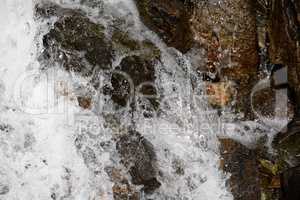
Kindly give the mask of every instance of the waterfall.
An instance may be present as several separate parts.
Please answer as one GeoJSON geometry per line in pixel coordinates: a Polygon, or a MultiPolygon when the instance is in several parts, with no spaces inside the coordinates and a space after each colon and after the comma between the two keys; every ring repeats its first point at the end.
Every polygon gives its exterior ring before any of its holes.
{"type": "MultiPolygon", "coordinates": [[[[220,125],[219,113],[210,106],[207,99],[205,85],[191,64],[192,58],[168,46],[153,32],[142,24],[134,0],[50,0],[65,9],[79,9],[85,12],[89,19],[95,23],[100,23],[104,26],[106,36],[111,37],[110,26],[117,20],[123,20],[119,28],[138,41],[150,41],[161,53],[161,61],[155,64],[155,86],[160,99],[161,108],[158,114],[148,118],[138,106],[135,110],[129,106],[115,112],[112,100],[91,86],[90,77],[81,76],[76,73],[66,71],[59,63],[53,62],[51,68],[45,69],[47,65],[41,56],[44,52],[43,37],[54,25],[58,18],[54,16],[46,19],[37,19],[34,14],[35,6],[42,2],[37,0],[0,0],[0,37],[0,88],[1,92],[0,111],[0,199],[15,200],[36,200],[61,199],[92,200],[113,199],[113,182],[106,170],[120,164],[121,159],[117,152],[114,137],[130,126],[152,144],[156,155],[160,187],[150,194],[141,192],[139,199],[176,200],[228,200],[233,198],[226,182],[230,176],[220,169],[219,136],[223,134],[229,135],[220,125]],[[83,110],[76,101],[77,94],[91,94],[97,106],[89,110],[83,110]]],[[[129,55],[139,55],[139,52],[117,52],[112,63],[114,69],[129,55]]],[[[251,138],[235,137],[245,143],[249,143],[260,134],[253,131],[258,124],[253,125],[251,138]]],[[[109,79],[108,72],[100,72],[97,78],[103,87],[109,79]]],[[[236,128],[241,124],[228,123],[236,128]]],[[[120,170],[126,172],[124,166],[119,166],[120,170]]],[[[129,175],[125,173],[125,177],[130,180],[129,175]]],[[[136,187],[137,192],[142,188],[136,187]]]]}

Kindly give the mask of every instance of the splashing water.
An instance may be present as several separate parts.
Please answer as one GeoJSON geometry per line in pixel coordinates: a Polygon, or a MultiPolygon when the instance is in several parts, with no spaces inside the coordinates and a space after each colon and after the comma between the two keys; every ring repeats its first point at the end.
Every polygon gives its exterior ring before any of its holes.
{"type": "MultiPolygon", "coordinates": [[[[115,151],[113,147],[103,150],[97,149],[98,140],[109,141],[113,135],[113,131],[107,128],[102,129],[102,136],[91,136],[84,144],[86,150],[90,149],[96,152],[93,162],[88,162],[76,148],[74,142],[78,134],[76,123],[76,115],[89,115],[88,124],[91,119],[96,119],[100,126],[105,123],[101,113],[82,111],[75,102],[73,87],[77,84],[85,85],[87,81],[81,77],[72,77],[58,66],[46,72],[41,72],[38,56],[42,50],[41,43],[42,33],[47,32],[46,23],[34,20],[34,6],[37,1],[11,0],[1,0],[0,15],[0,27],[2,27],[0,42],[1,105],[0,124],[0,188],[5,194],[0,194],[0,199],[14,200],[75,199],[81,200],[96,199],[112,199],[112,184],[104,170],[106,166],[112,165],[115,151]],[[100,172],[95,175],[95,171],[100,172]]],[[[161,199],[225,200],[233,198],[225,184],[228,177],[219,170],[218,129],[217,125],[218,115],[211,111],[205,100],[201,95],[203,91],[200,80],[196,81],[199,86],[192,88],[191,77],[194,73],[188,58],[172,48],[168,48],[156,35],[143,26],[139,18],[134,2],[130,0],[107,0],[102,2],[105,8],[104,16],[125,18],[133,24],[128,31],[133,37],[149,39],[157,45],[162,52],[162,62],[156,66],[156,83],[167,98],[161,100],[169,106],[162,109],[163,114],[153,118],[145,118],[137,111],[133,117],[137,130],[141,133],[154,145],[160,170],[163,175],[160,179],[162,186],[146,199],[161,199]]],[[[91,18],[105,23],[109,19],[99,16],[99,9],[91,8],[79,1],[58,1],[53,1],[65,7],[74,8],[80,8],[86,11],[91,18]]]]}

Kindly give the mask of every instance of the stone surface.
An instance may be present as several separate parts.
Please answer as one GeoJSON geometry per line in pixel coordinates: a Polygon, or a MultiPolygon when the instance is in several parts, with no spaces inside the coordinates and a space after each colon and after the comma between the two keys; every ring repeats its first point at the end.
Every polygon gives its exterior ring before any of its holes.
{"type": "Polygon", "coordinates": [[[274,0],[272,8],[270,12],[270,17],[268,26],[268,30],[270,41],[270,46],[269,50],[271,62],[275,64],[285,64],[288,68],[288,79],[289,85],[291,89],[295,94],[295,100],[299,105],[300,101],[300,84],[299,80],[300,74],[300,51],[299,47],[300,35],[300,28],[298,18],[300,12],[298,2],[290,0],[274,0]]]}
{"type": "Polygon", "coordinates": [[[84,109],[91,109],[92,105],[92,99],[89,97],[79,97],[81,96],[77,97],[78,102],[80,107],[82,107],[84,109]]]}
{"type": "Polygon", "coordinates": [[[284,162],[285,168],[291,168],[296,167],[300,165],[300,156],[299,158],[300,152],[300,118],[296,117],[295,119],[288,124],[286,128],[281,131],[275,138],[273,142],[273,144],[274,148],[278,151],[279,155],[279,160],[283,162],[284,162]]]}
{"type": "MultiPolygon", "coordinates": [[[[115,68],[119,71],[117,73],[113,73],[111,80],[112,86],[113,87],[112,94],[112,100],[121,106],[125,106],[128,102],[129,99],[131,102],[135,102],[133,98],[138,96],[138,94],[147,95],[151,95],[156,96],[157,93],[155,87],[155,64],[156,60],[152,58],[148,58],[139,56],[129,56],[122,59],[119,67],[115,68]]],[[[157,109],[158,103],[156,98],[149,98],[150,102],[152,103],[153,107],[157,109]]]]}
{"type": "Polygon", "coordinates": [[[163,0],[135,0],[140,13],[141,18],[145,25],[158,34],[167,45],[174,47],[183,52],[187,52],[191,48],[193,40],[193,35],[191,31],[191,27],[189,25],[189,21],[192,11],[184,2],[186,1],[178,0],[169,1],[163,0]]]}
{"type": "Polygon", "coordinates": [[[256,152],[230,139],[221,139],[220,141],[221,145],[220,149],[222,158],[222,163],[223,161],[222,167],[224,171],[230,173],[231,175],[229,182],[230,187],[235,200],[260,200],[260,188],[258,168],[258,164],[256,158],[256,152]]]}
{"type": "Polygon", "coordinates": [[[299,167],[292,168],[284,172],[282,176],[283,185],[282,192],[281,200],[299,200],[300,198],[300,189],[299,191],[300,185],[300,167],[298,166],[299,167]]]}
{"type": "Polygon", "coordinates": [[[235,94],[235,90],[233,86],[230,82],[219,82],[215,83],[208,83],[207,86],[207,95],[209,96],[208,99],[209,103],[214,106],[220,108],[222,108],[229,105],[234,99],[235,94]]]}
{"type": "Polygon", "coordinates": [[[249,0],[226,0],[228,1],[214,2],[203,2],[197,7],[194,15],[190,22],[197,42],[206,49],[207,55],[206,57],[207,61],[206,67],[208,71],[215,74],[222,81],[232,80],[236,84],[237,88],[237,110],[245,113],[247,118],[251,118],[251,113],[250,98],[251,90],[257,81],[257,71],[259,62],[255,10],[253,1],[249,0]]]}
{"type": "MultiPolygon", "coordinates": [[[[113,25],[106,30],[103,25],[92,22],[82,11],[62,8],[55,4],[49,3],[36,6],[36,15],[42,18],[53,16],[58,17],[58,21],[54,23],[54,27],[43,37],[43,45],[45,49],[43,53],[43,62],[47,61],[49,66],[55,62],[61,63],[67,71],[71,71],[76,72],[82,76],[87,76],[92,77],[91,83],[97,90],[99,86],[99,82],[97,75],[100,70],[111,70],[112,62],[115,54],[126,55],[134,51],[138,55],[125,56],[116,70],[111,76],[111,80],[112,88],[107,87],[103,89],[106,94],[110,94],[114,102],[121,106],[127,105],[129,98],[138,99],[137,95],[156,95],[156,91],[154,86],[155,80],[155,65],[160,59],[160,51],[150,40],[138,40],[130,37],[129,34],[120,28],[124,22],[120,19],[116,19],[113,25]],[[133,87],[130,88],[129,81],[133,81],[133,87]],[[132,88],[133,94],[129,94],[132,88]],[[142,86],[143,82],[148,82],[142,86]]],[[[84,97],[78,97],[79,105],[85,109],[90,108],[89,100],[84,97]]],[[[158,106],[157,98],[148,98],[152,108],[146,108],[152,110],[156,110],[158,106]]]]}
{"type": "Polygon", "coordinates": [[[43,37],[43,44],[45,48],[44,57],[48,59],[53,59],[56,61],[61,62],[66,70],[71,71],[80,72],[83,76],[91,75],[98,66],[101,69],[110,69],[111,67],[113,55],[112,47],[105,36],[104,32],[104,28],[102,25],[94,23],[79,12],[73,11],[72,13],[63,15],[54,25],[50,32],[43,37]]]}
{"type": "Polygon", "coordinates": [[[122,174],[122,170],[112,167],[105,169],[107,173],[111,179],[114,184],[112,189],[113,191],[114,200],[139,200],[140,198],[140,193],[133,187],[135,186],[130,185],[129,182],[126,177],[122,174]]]}
{"type": "Polygon", "coordinates": [[[143,189],[146,193],[150,193],[161,186],[160,182],[157,180],[158,172],[156,160],[156,156],[153,145],[139,133],[132,130],[127,133],[120,136],[117,140],[117,144],[116,146],[121,158],[123,165],[128,169],[132,179],[132,183],[136,185],[143,185],[143,189]]]}

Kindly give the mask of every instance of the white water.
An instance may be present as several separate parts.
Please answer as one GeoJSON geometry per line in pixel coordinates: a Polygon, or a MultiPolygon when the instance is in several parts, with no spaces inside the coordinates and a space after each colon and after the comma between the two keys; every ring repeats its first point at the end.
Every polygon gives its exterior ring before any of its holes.
{"type": "MultiPolygon", "coordinates": [[[[77,105],[73,87],[77,84],[85,85],[85,80],[79,77],[70,77],[68,73],[57,67],[47,73],[39,71],[40,65],[36,59],[41,50],[41,32],[47,31],[40,21],[34,21],[33,11],[34,3],[30,0],[0,0],[0,54],[1,103],[0,125],[9,127],[9,131],[0,131],[0,189],[7,185],[9,192],[4,195],[0,195],[0,200],[46,200],[51,199],[51,194],[55,194],[57,199],[100,200],[112,199],[111,183],[104,171],[104,167],[112,164],[113,149],[97,154],[96,163],[85,163],[81,153],[76,150],[74,141],[78,133],[76,118],[79,114],[89,116],[87,121],[96,120],[100,125],[104,123],[102,117],[90,112],[83,112],[77,105]],[[94,171],[101,171],[95,177],[94,171]]],[[[163,53],[162,65],[157,66],[157,84],[168,98],[164,100],[171,106],[160,118],[146,119],[137,114],[135,117],[137,129],[149,140],[153,143],[158,157],[159,166],[163,176],[160,180],[162,186],[151,198],[164,200],[170,198],[176,199],[211,200],[230,200],[232,196],[226,187],[225,182],[228,177],[219,170],[219,159],[217,134],[219,130],[217,126],[218,118],[217,113],[211,113],[209,107],[204,100],[199,100],[196,109],[192,104],[192,92],[189,74],[191,67],[188,59],[173,49],[166,47],[155,34],[149,31],[141,24],[133,0],[105,0],[106,15],[113,14],[133,22],[132,33],[138,38],[148,38],[157,44],[163,53]],[[174,160],[179,161],[184,169],[184,176],[175,175],[171,164],[174,160]]],[[[93,18],[97,20],[96,11],[80,5],[73,1],[57,1],[56,2],[69,7],[80,7],[87,10],[93,18]]],[[[97,141],[90,139],[83,145],[96,151],[97,141]]],[[[112,134],[111,130],[104,129],[103,140],[108,141],[112,134]]],[[[248,142],[252,139],[240,139],[248,142]]]]}

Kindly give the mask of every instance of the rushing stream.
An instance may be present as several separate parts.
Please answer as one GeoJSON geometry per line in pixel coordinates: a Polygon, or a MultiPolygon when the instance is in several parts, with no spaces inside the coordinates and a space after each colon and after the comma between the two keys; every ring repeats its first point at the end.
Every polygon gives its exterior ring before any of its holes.
{"type": "MultiPolygon", "coordinates": [[[[155,65],[156,86],[161,98],[161,110],[159,116],[147,117],[138,109],[134,110],[129,106],[115,113],[111,100],[104,96],[97,90],[90,88],[92,94],[97,100],[97,108],[85,110],[78,106],[76,95],[81,92],[80,88],[89,88],[89,79],[74,73],[69,73],[57,63],[47,70],[41,56],[43,49],[43,37],[57,20],[57,16],[44,19],[36,19],[34,12],[35,5],[40,1],[26,0],[0,0],[0,54],[0,158],[0,200],[47,200],[53,199],[100,200],[113,199],[113,183],[106,170],[117,165],[124,171],[119,165],[120,161],[113,138],[124,127],[132,127],[146,138],[154,147],[159,171],[158,180],[161,186],[151,194],[142,194],[139,199],[184,200],[225,200],[233,199],[226,182],[229,176],[220,170],[220,160],[218,136],[226,134],[218,113],[208,105],[202,81],[197,75],[191,64],[191,57],[183,54],[173,48],[168,47],[152,32],[143,25],[133,0],[112,0],[94,1],[60,0],[52,1],[63,7],[84,10],[92,21],[103,24],[107,28],[116,18],[126,21],[120,28],[137,40],[150,40],[161,52],[161,62],[155,65]],[[107,126],[107,119],[112,113],[119,119],[107,126]]],[[[235,138],[247,144],[258,136],[259,132],[255,132],[256,128],[255,122],[249,122],[254,129],[246,130],[252,133],[248,138],[244,135],[235,134],[235,138]]],[[[135,52],[119,53],[115,55],[112,67],[118,66],[126,54],[135,54],[135,52]]],[[[105,85],[108,75],[104,72],[98,76],[105,85]]],[[[229,123],[226,125],[238,127],[243,125],[229,123]]]]}

